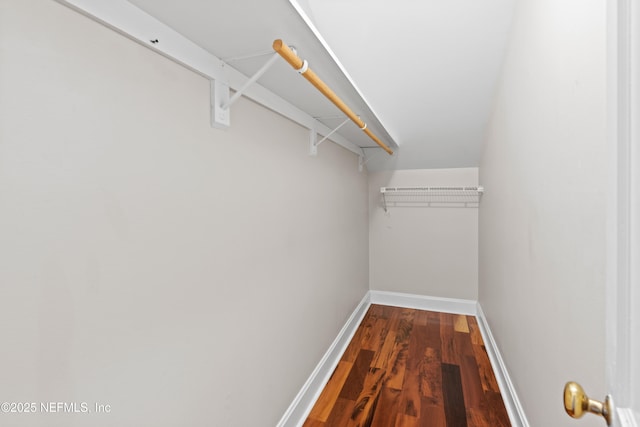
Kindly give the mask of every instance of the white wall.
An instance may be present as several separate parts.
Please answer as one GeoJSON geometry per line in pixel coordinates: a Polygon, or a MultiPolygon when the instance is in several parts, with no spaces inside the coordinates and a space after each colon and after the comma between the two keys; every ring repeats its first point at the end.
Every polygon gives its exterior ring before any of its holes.
{"type": "Polygon", "coordinates": [[[232,128],[225,132],[209,127],[209,81],[53,1],[0,0],[0,337],[0,394],[6,402],[85,402],[111,405],[111,414],[0,414],[0,424],[16,426],[274,426],[368,288],[367,174],[358,172],[356,155],[332,144],[323,145],[317,158],[308,157],[308,131],[249,101],[241,100],[232,109],[232,128]]]}
{"type": "MultiPolygon", "coordinates": [[[[480,168],[480,181],[487,188],[480,207],[480,268],[479,298],[532,426],[573,426],[577,423],[564,413],[561,395],[564,383],[573,380],[580,382],[593,398],[604,399],[605,248],[606,116],[606,2],[602,0],[523,0],[517,5],[513,31],[480,168]]],[[[591,415],[580,421],[580,426],[601,426],[604,422],[591,415]]]]}
{"type": "Polygon", "coordinates": [[[369,173],[370,226],[370,289],[450,298],[477,299],[478,271],[478,209],[455,207],[390,207],[386,214],[382,208],[380,187],[426,186],[478,186],[478,168],[462,168],[458,169],[404,170],[369,173]]]}

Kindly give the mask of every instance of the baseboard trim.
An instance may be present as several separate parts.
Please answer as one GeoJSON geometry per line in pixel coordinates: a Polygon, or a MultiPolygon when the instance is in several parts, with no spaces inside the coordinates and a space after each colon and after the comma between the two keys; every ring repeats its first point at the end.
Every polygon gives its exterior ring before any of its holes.
{"type": "Polygon", "coordinates": [[[370,300],[369,293],[367,293],[351,315],[329,348],[278,423],[276,427],[298,427],[302,425],[320,394],[329,380],[334,370],[360,324],[370,305],[370,300]]]}
{"type": "Polygon", "coordinates": [[[476,316],[486,349],[498,383],[502,397],[513,427],[529,427],[529,424],[505,364],[503,360],[486,318],[479,303],[477,303],[476,316]]]}
{"type": "Polygon", "coordinates": [[[371,304],[375,304],[388,305],[416,309],[442,312],[447,313],[470,315],[476,315],[477,302],[473,300],[457,299],[424,296],[420,295],[371,290],[369,292],[371,304]]]}
{"type": "Polygon", "coordinates": [[[382,291],[369,291],[364,297],[349,318],[337,336],[278,423],[275,427],[301,427],[318,397],[329,380],[342,355],[356,331],[371,304],[389,305],[393,306],[476,316],[489,358],[495,374],[510,419],[513,427],[530,427],[516,392],[480,304],[473,300],[452,299],[382,291]]]}

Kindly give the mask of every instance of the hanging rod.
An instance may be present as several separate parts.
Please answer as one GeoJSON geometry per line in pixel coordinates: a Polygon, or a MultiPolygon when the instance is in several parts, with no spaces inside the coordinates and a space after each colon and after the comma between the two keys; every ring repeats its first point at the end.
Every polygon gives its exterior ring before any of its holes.
{"type": "Polygon", "coordinates": [[[390,155],[393,155],[393,150],[385,144],[374,134],[367,127],[366,123],[359,118],[318,76],[309,68],[307,61],[298,57],[282,40],[278,39],[273,42],[273,49],[326,97],[348,117],[362,130],[383,149],[390,155]]]}

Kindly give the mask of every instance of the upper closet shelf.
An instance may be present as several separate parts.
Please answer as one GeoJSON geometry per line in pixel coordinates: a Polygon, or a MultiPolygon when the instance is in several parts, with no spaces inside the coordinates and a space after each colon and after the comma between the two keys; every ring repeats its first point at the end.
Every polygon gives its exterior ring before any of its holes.
{"type": "Polygon", "coordinates": [[[391,207],[478,207],[484,188],[480,186],[472,187],[381,187],[382,201],[385,212],[391,207]]]}

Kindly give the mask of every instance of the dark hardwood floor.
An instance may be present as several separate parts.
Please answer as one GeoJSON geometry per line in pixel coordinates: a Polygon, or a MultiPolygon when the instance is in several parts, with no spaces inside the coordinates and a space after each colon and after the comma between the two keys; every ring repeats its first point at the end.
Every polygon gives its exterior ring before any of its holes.
{"type": "Polygon", "coordinates": [[[360,325],[329,381],[305,422],[304,427],[334,426],[383,427],[496,427],[511,426],[495,379],[476,320],[473,316],[457,315],[377,305],[372,305],[360,325]]]}

